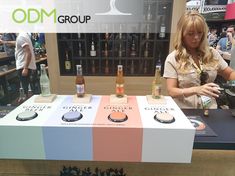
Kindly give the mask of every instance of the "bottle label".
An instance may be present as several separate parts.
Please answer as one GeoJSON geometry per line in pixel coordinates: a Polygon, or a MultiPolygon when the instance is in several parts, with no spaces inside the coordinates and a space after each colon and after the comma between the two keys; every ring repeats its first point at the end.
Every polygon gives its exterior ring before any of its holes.
{"type": "Polygon", "coordinates": [[[49,96],[50,94],[50,88],[49,84],[41,84],[41,95],[44,96],[49,96]]]}
{"type": "Polygon", "coordinates": [[[96,51],[95,50],[91,50],[90,52],[90,56],[96,56],[96,51]]]}
{"type": "Polygon", "coordinates": [[[69,61],[65,61],[65,68],[66,70],[70,70],[71,68],[71,62],[69,61]]]}
{"type": "Polygon", "coordinates": [[[116,84],[116,95],[119,96],[123,96],[124,94],[124,85],[122,84],[116,84]]]}
{"type": "Polygon", "coordinates": [[[154,85],[153,87],[152,94],[153,98],[160,98],[161,94],[161,86],[157,85],[154,85]]]}
{"type": "Polygon", "coordinates": [[[166,27],[165,26],[161,26],[160,28],[160,32],[159,36],[160,38],[164,38],[165,36],[166,27]]]}
{"type": "Polygon", "coordinates": [[[84,94],[85,92],[85,85],[83,84],[78,84],[76,85],[77,93],[78,94],[84,94]]]}

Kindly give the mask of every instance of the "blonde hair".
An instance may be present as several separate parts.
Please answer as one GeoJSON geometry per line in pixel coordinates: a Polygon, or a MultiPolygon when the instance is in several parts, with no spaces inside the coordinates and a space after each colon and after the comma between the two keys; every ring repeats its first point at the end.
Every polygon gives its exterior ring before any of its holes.
{"type": "Polygon", "coordinates": [[[182,69],[186,70],[190,65],[189,59],[190,55],[187,51],[183,41],[184,36],[185,36],[191,28],[195,29],[198,32],[202,32],[203,34],[200,43],[199,47],[197,49],[198,54],[201,59],[203,63],[203,64],[212,66],[216,64],[216,62],[213,58],[213,55],[212,50],[209,46],[207,38],[208,31],[208,27],[205,20],[203,16],[201,15],[196,11],[186,11],[184,15],[182,15],[177,25],[177,29],[174,42],[174,47],[176,51],[176,56],[175,56],[177,61],[180,65],[180,69],[182,69]]]}

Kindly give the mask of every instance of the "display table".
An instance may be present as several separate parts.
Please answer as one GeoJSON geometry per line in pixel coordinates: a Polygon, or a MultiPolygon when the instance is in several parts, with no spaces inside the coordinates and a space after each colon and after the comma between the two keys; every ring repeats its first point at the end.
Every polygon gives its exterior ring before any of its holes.
{"type": "MultiPolygon", "coordinates": [[[[234,143],[235,118],[231,114],[230,110],[216,109],[218,110],[210,110],[210,114],[209,117],[204,117],[202,110],[194,110],[182,110],[187,116],[192,115],[200,115],[205,122],[214,130],[217,136],[213,137],[195,137],[194,148],[191,163],[189,164],[158,163],[140,162],[108,162],[86,161],[46,160],[45,159],[39,160],[33,160],[1,159],[0,162],[0,175],[38,175],[42,176],[55,175],[59,175],[64,166],[69,167],[75,166],[83,169],[89,167],[93,170],[97,167],[103,170],[110,168],[123,168],[125,172],[129,176],[135,175],[138,176],[148,176],[152,175],[165,176],[180,176],[184,175],[191,176],[196,176],[219,175],[228,176],[235,175],[235,169],[234,165],[235,161],[235,150],[226,150],[231,149],[228,145],[232,147],[234,143]],[[216,144],[216,147],[213,145],[216,144]]],[[[1,134],[1,138],[5,138],[6,141],[9,137],[9,134],[1,134]]],[[[0,122],[4,119],[0,119],[0,122]]]]}
{"type": "Polygon", "coordinates": [[[87,104],[73,103],[73,95],[57,95],[57,98],[51,103],[35,103],[35,98],[39,95],[35,95],[5,116],[0,119],[0,158],[13,159],[35,159],[60,160],[108,161],[149,162],[190,163],[191,159],[195,129],[188,119],[175,103],[171,97],[165,97],[165,104],[148,104],[147,100],[145,96],[128,96],[128,104],[110,104],[109,96],[92,96],[91,102],[87,104]],[[174,121],[166,123],[159,122],[155,119],[155,115],[159,116],[162,114],[169,114],[174,117],[174,121]],[[25,111],[35,112],[37,116],[30,120],[26,120],[17,117],[25,111]],[[116,122],[109,118],[115,117],[113,112],[119,112],[125,114],[126,118],[122,121],[116,122]],[[79,112],[82,117],[77,120],[70,117],[71,112],[79,112]]]}

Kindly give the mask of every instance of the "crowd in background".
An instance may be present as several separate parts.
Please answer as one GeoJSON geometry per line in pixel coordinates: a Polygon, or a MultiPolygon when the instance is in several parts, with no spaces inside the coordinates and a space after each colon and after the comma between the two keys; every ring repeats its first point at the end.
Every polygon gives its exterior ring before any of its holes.
{"type": "MultiPolygon", "coordinates": [[[[218,30],[215,28],[211,27],[208,34],[208,41],[210,46],[213,47],[218,50],[218,51],[228,64],[232,65],[234,61],[232,61],[235,56],[233,56],[233,53],[235,49],[235,25],[230,25],[226,27],[228,28],[223,28],[221,33],[218,33],[218,30]]],[[[235,63],[234,66],[233,68],[235,68],[235,63]]]]}

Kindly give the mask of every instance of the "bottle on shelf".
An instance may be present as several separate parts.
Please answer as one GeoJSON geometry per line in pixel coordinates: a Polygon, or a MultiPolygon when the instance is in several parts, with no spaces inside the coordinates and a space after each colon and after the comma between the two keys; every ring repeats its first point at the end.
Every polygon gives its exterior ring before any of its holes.
{"type": "Polygon", "coordinates": [[[108,44],[109,43],[105,42],[104,49],[104,57],[106,57],[105,64],[105,74],[109,74],[109,62],[107,56],[108,58],[108,44]]]}
{"type": "Polygon", "coordinates": [[[150,37],[150,24],[147,24],[146,27],[146,31],[145,38],[147,41],[150,37]]]}
{"type": "Polygon", "coordinates": [[[132,58],[131,63],[131,64],[130,68],[131,66],[130,70],[131,75],[132,74],[136,73],[135,72],[134,60],[132,58]]]}
{"type": "Polygon", "coordinates": [[[124,97],[124,80],[123,71],[123,67],[122,65],[118,65],[117,68],[116,84],[116,96],[122,98],[120,97],[124,97]]]}
{"type": "Polygon", "coordinates": [[[163,15],[161,19],[160,29],[159,36],[160,39],[164,39],[166,35],[166,29],[165,20],[165,16],[163,15]]]}
{"type": "Polygon", "coordinates": [[[161,65],[157,64],[156,67],[155,71],[155,75],[154,79],[152,83],[152,98],[156,99],[160,99],[161,97],[161,65]]]}
{"type": "Polygon", "coordinates": [[[93,39],[92,40],[91,45],[90,56],[95,57],[96,55],[95,45],[93,39]]]}
{"type": "Polygon", "coordinates": [[[146,41],[144,53],[144,57],[149,57],[149,43],[147,42],[146,41]]]}
{"type": "Polygon", "coordinates": [[[71,59],[70,61],[68,51],[65,51],[65,71],[67,72],[71,72],[71,67],[72,69],[71,64],[72,66],[71,61],[71,59]]]}
{"type": "Polygon", "coordinates": [[[105,42],[104,47],[104,57],[108,57],[108,44],[109,43],[105,42]]]}
{"type": "Polygon", "coordinates": [[[120,41],[121,40],[122,40],[123,37],[121,31],[118,36],[120,37],[118,37],[120,41]]]}
{"type": "Polygon", "coordinates": [[[105,40],[109,40],[109,33],[106,32],[104,38],[105,40]]]}
{"type": "Polygon", "coordinates": [[[122,43],[120,41],[119,46],[118,53],[118,57],[122,57],[122,43]]]}
{"type": "MultiPolygon", "coordinates": [[[[144,58],[150,57],[149,56],[149,42],[146,42],[144,52],[144,58]]],[[[146,59],[144,59],[143,64],[144,62],[143,73],[146,74],[148,70],[148,60],[146,59]]],[[[141,67],[142,69],[142,66],[141,67]]]]}
{"type": "Polygon", "coordinates": [[[77,74],[75,82],[76,84],[76,89],[77,97],[84,97],[85,93],[85,78],[84,80],[82,69],[82,65],[76,65],[77,74]]]}
{"type": "Polygon", "coordinates": [[[131,57],[135,57],[136,55],[136,48],[135,41],[136,40],[132,39],[131,50],[130,55],[131,57]]]}
{"type": "Polygon", "coordinates": [[[42,96],[44,97],[49,96],[51,95],[50,88],[50,84],[49,79],[47,75],[45,64],[40,64],[41,72],[40,79],[41,95],[42,96]]]}
{"type": "MultiPolygon", "coordinates": [[[[93,36],[92,38],[91,45],[90,56],[92,57],[96,57],[96,53],[95,46],[93,39],[93,36]]],[[[92,69],[91,67],[92,74],[95,74],[96,72],[95,61],[96,60],[92,59],[92,69]]]]}
{"type": "Polygon", "coordinates": [[[78,53],[79,57],[82,57],[82,45],[80,41],[78,44],[78,53]]]}
{"type": "Polygon", "coordinates": [[[105,61],[105,74],[109,74],[109,62],[107,58],[105,61]]]}
{"type": "Polygon", "coordinates": [[[93,58],[91,65],[91,70],[92,74],[95,74],[96,73],[95,60],[93,58]]]}
{"type": "Polygon", "coordinates": [[[121,40],[123,39],[122,31],[123,33],[122,28],[122,24],[119,25],[119,30],[118,39],[121,40]]]}
{"type": "Polygon", "coordinates": [[[78,39],[81,39],[81,33],[77,33],[78,39]]]}

